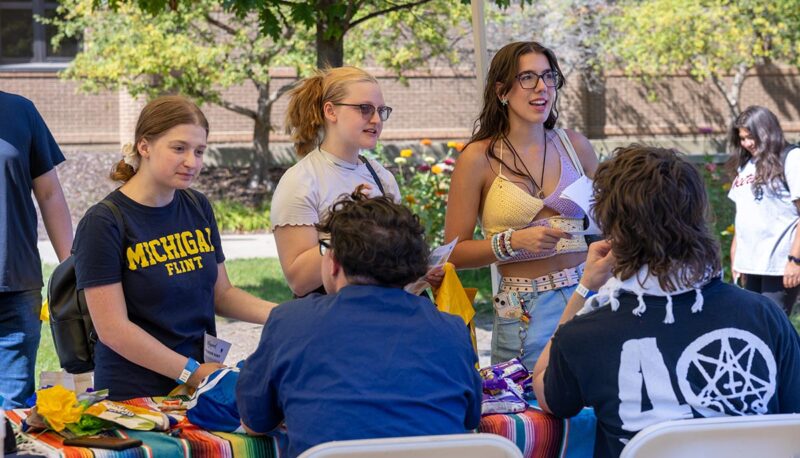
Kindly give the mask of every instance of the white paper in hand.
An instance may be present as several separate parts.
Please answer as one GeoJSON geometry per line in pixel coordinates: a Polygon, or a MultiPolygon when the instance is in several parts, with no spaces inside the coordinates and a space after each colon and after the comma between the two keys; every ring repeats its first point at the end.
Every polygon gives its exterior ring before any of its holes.
{"type": "Polygon", "coordinates": [[[429,256],[429,260],[428,264],[429,268],[444,265],[448,260],[454,248],[458,241],[458,236],[454,240],[447,244],[439,247],[432,251],[429,256]]]}
{"type": "Polygon", "coordinates": [[[224,363],[232,344],[226,341],[206,333],[204,339],[204,363],[210,363],[214,362],[219,363],[224,363]]]}
{"type": "MultiPolygon", "coordinates": [[[[580,177],[574,182],[565,188],[562,192],[560,197],[573,201],[581,208],[588,217],[589,221],[589,227],[580,233],[584,235],[596,235],[602,233],[591,215],[591,211],[594,205],[593,196],[593,181],[584,175],[580,177]]],[[[576,232],[572,235],[578,235],[576,232]]]]}
{"type": "MultiPolygon", "coordinates": [[[[439,247],[432,251],[429,256],[428,265],[429,271],[435,267],[442,266],[446,263],[458,240],[458,236],[454,240],[447,244],[439,247]]],[[[424,277],[423,277],[405,286],[404,290],[414,295],[419,295],[427,288],[431,287],[424,277]]]]}

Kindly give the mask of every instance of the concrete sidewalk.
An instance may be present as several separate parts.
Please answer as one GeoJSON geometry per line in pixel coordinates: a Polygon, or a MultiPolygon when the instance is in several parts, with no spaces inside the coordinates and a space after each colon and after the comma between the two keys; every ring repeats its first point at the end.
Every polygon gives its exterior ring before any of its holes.
{"type": "MultiPolygon", "coordinates": [[[[222,235],[222,246],[227,260],[251,258],[277,258],[277,250],[273,233],[255,233],[253,234],[240,234],[222,235]]],[[[58,264],[58,259],[49,240],[40,240],[38,243],[38,249],[43,263],[48,264],[58,264]]]]}

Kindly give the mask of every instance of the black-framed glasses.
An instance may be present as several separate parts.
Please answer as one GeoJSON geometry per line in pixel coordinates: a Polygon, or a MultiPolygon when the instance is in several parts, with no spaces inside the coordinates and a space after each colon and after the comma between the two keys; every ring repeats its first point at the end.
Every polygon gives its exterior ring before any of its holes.
{"type": "Polygon", "coordinates": [[[318,242],[320,255],[323,256],[330,250],[331,250],[330,239],[324,240],[319,238],[318,242]]]}
{"type": "Polygon", "coordinates": [[[392,111],[392,108],[387,106],[382,106],[376,107],[370,104],[358,104],[338,103],[334,103],[334,105],[339,106],[344,106],[355,107],[359,109],[362,116],[365,120],[370,120],[373,116],[377,109],[380,120],[384,122],[387,121],[392,111]]]}
{"type": "Polygon", "coordinates": [[[555,70],[546,70],[540,74],[532,71],[525,71],[516,76],[516,78],[523,89],[533,89],[537,86],[539,79],[543,79],[545,86],[552,88],[557,86],[561,80],[561,76],[559,72],[555,70]]]}

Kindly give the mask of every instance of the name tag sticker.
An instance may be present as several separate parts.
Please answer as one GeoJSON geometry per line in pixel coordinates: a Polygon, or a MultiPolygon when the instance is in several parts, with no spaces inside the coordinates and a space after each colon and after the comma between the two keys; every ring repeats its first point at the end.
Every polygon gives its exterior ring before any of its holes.
{"type": "Polygon", "coordinates": [[[226,341],[206,333],[204,337],[204,361],[207,363],[215,362],[220,363],[224,363],[232,344],[226,341]]]}

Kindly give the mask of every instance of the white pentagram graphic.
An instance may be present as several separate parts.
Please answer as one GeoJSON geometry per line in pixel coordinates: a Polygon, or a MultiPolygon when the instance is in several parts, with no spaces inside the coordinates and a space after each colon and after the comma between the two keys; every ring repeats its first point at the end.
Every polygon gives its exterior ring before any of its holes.
{"type": "Polygon", "coordinates": [[[701,336],[687,346],[679,358],[676,369],[677,380],[684,399],[694,409],[704,416],[763,414],[767,412],[767,406],[776,389],[776,361],[768,346],[757,336],[747,331],[734,328],[726,328],[713,331],[701,336]]]}

